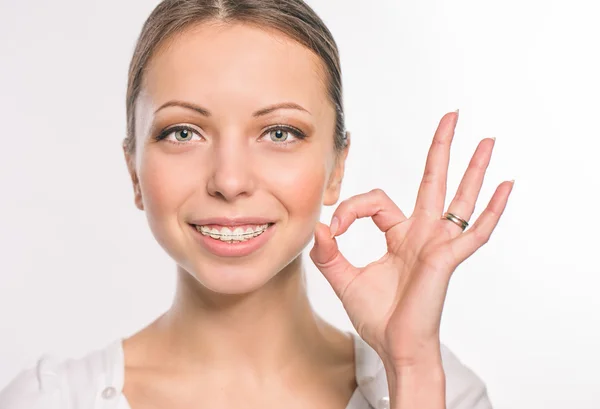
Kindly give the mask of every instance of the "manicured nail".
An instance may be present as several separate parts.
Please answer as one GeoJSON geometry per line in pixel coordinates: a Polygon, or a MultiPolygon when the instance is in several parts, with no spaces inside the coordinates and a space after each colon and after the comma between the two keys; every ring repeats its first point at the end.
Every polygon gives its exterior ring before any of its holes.
{"type": "Polygon", "coordinates": [[[331,238],[333,238],[335,235],[339,226],[339,221],[337,217],[333,217],[331,222],[330,229],[331,238]]]}

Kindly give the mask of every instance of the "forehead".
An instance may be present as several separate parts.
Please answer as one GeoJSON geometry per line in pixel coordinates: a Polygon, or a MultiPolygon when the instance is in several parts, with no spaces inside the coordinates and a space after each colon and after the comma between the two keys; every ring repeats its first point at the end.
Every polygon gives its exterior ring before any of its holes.
{"type": "Polygon", "coordinates": [[[154,107],[172,99],[196,102],[217,110],[221,108],[233,111],[237,108],[256,110],[258,106],[264,106],[283,101],[292,101],[298,103],[314,114],[328,111],[326,106],[330,105],[326,90],[326,75],[321,59],[309,49],[275,30],[267,29],[245,24],[204,23],[184,30],[162,45],[152,58],[145,74],[143,87],[145,96],[154,107]]]}

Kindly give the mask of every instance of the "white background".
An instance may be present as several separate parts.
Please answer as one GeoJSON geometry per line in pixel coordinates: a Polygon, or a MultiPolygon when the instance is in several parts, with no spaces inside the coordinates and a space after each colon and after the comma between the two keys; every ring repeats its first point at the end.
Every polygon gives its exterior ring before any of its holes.
{"type": "MultiPolygon", "coordinates": [[[[457,270],[450,287],[443,322],[443,341],[486,381],[495,408],[600,408],[600,313],[598,247],[600,191],[600,114],[600,12],[596,1],[521,0],[487,1],[314,0],[309,2],[329,25],[341,50],[348,127],[354,134],[342,198],[381,187],[410,215],[428,147],[439,118],[447,111],[462,109],[452,156],[448,199],[454,191],[477,143],[483,137],[497,137],[496,148],[476,214],[481,211],[498,183],[515,178],[516,183],[508,208],[490,242],[457,270]]],[[[143,327],[170,306],[174,285],[174,264],[153,240],[143,213],[136,209],[120,146],[125,130],[125,92],[127,68],[138,33],[156,1],[0,0],[0,387],[43,353],[75,357],[143,327]]],[[[384,253],[384,239],[369,220],[360,220],[340,240],[342,249],[356,264],[366,264],[384,253]]],[[[310,294],[318,311],[341,328],[351,328],[339,303],[318,271],[310,265],[310,294]]],[[[324,209],[323,221],[328,223],[332,208],[324,209]]]]}

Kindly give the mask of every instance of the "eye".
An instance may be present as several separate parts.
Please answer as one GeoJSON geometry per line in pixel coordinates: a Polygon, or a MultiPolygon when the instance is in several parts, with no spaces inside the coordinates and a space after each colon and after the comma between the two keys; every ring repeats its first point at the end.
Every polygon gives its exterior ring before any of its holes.
{"type": "Polygon", "coordinates": [[[175,143],[185,143],[194,140],[195,136],[197,140],[201,138],[198,131],[188,126],[176,126],[165,130],[155,138],[158,140],[161,140],[165,139],[170,142],[175,143]]]}
{"type": "Polygon", "coordinates": [[[270,140],[274,142],[283,144],[294,143],[294,138],[300,139],[304,139],[305,137],[304,133],[300,130],[296,128],[289,126],[285,126],[279,125],[268,129],[265,133],[265,136],[268,136],[270,140]],[[290,137],[292,140],[290,141],[290,137]]]}

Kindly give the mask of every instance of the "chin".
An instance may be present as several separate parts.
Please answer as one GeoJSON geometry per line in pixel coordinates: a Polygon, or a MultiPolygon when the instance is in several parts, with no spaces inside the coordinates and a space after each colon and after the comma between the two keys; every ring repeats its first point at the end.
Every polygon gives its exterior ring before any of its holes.
{"type": "Polygon", "coordinates": [[[219,265],[204,263],[201,268],[195,268],[185,269],[201,286],[215,293],[227,295],[241,295],[254,292],[265,286],[278,272],[271,269],[256,265],[248,264],[236,265],[219,265]]]}
{"type": "Polygon", "coordinates": [[[284,256],[281,252],[277,255],[261,256],[251,260],[239,260],[234,264],[225,263],[221,260],[210,260],[204,259],[196,261],[194,265],[182,267],[185,272],[203,287],[212,292],[227,295],[241,295],[255,292],[276,281],[282,284],[292,274],[301,271],[302,251],[305,246],[299,246],[297,251],[283,258],[278,258],[284,256]]]}

